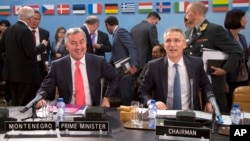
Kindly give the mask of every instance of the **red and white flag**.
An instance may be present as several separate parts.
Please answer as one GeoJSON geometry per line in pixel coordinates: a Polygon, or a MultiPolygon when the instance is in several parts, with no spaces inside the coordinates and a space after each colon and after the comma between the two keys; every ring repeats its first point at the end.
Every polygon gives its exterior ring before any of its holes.
{"type": "Polygon", "coordinates": [[[60,15],[66,15],[70,13],[70,8],[69,4],[58,4],[57,7],[57,13],[60,15]]]}
{"type": "Polygon", "coordinates": [[[14,15],[18,15],[18,13],[19,9],[23,7],[22,5],[14,5],[13,8],[13,13],[14,15]]]}

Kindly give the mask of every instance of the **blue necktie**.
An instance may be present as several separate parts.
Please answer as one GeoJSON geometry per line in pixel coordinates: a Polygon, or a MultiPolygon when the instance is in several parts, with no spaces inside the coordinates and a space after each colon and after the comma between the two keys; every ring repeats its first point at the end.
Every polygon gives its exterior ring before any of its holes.
{"type": "Polygon", "coordinates": [[[173,95],[173,109],[177,110],[181,110],[182,109],[181,98],[181,92],[180,81],[180,77],[178,69],[178,64],[174,64],[174,65],[176,72],[174,80],[174,84],[173,95]]]}

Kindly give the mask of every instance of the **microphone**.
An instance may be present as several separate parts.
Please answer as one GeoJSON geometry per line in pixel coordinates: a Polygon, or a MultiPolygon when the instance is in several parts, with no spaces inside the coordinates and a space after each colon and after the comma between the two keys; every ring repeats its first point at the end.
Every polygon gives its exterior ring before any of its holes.
{"type": "Polygon", "coordinates": [[[191,95],[190,93],[191,97],[191,111],[193,112],[194,107],[193,98],[193,79],[191,77],[190,82],[190,91],[191,95]]]}
{"type": "Polygon", "coordinates": [[[208,99],[211,103],[215,112],[215,114],[219,123],[223,123],[222,115],[221,114],[218,106],[214,96],[213,91],[212,93],[211,91],[207,93],[207,97],[208,99]]]}
{"type": "Polygon", "coordinates": [[[22,113],[26,112],[26,111],[30,108],[36,103],[40,100],[47,96],[47,93],[44,91],[42,91],[38,93],[35,98],[31,101],[21,110],[19,111],[22,113]]]}

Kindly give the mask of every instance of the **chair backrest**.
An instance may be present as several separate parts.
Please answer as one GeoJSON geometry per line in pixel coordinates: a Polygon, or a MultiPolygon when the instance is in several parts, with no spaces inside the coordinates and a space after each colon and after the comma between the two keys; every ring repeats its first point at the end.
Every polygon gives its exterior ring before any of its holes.
{"type": "Polygon", "coordinates": [[[234,91],[233,96],[233,101],[231,102],[235,103],[238,103],[240,108],[242,111],[245,110],[250,110],[250,86],[241,86],[237,87],[234,91]]]}

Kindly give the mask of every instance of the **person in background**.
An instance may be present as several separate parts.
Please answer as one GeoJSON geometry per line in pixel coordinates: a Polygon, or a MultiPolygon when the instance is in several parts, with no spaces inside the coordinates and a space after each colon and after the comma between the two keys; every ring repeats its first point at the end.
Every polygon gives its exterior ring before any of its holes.
{"type": "MultiPolygon", "coordinates": [[[[81,28],[71,28],[66,31],[65,37],[65,42],[66,48],[70,54],[60,59],[58,59],[52,62],[50,70],[37,93],[39,94],[42,91],[46,91],[47,95],[46,99],[53,100],[55,99],[55,88],[58,87],[59,97],[63,98],[66,104],[73,104],[80,105],[77,100],[84,100],[85,105],[97,106],[110,107],[109,98],[115,95],[118,85],[118,75],[115,70],[104,58],[87,52],[87,42],[85,33],[83,32],[81,28]],[[75,72],[77,69],[77,63],[79,63],[80,73],[81,71],[81,78],[83,82],[80,86],[84,88],[84,92],[79,94],[83,96],[83,99],[77,99],[78,94],[76,93],[79,91],[77,87],[76,89],[77,82],[76,80],[80,77],[75,77],[75,72]],[[106,93],[102,99],[101,92],[101,86],[100,81],[102,77],[107,81],[109,85],[107,89],[106,93]]],[[[47,104],[44,100],[40,100],[35,107],[39,108],[47,104]]]]}
{"type": "Polygon", "coordinates": [[[243,55],[242,56],[241,61],[240,59],[239,64],[235,73],[227,75],[227,82],[229,90],[227,96],[228,104],[228,108],[231,109],[232,107],[233,93],[236,87],[241,86],[248,86],[249,84],[249,69],[247,64],[249,57],[249,48],[245,37],[243,34],[239,33],[242,30],[246,28],[247,23],[247,19],[245,11],[238,9],[234,9],[227,12],[225,17],[224,26],[227,30],[228,31],[228,35],[239,45],[243,55]]]}
{"type": "Polygon", "coordinates": [[[66,31],[66,29],[64,27],[60,26],[59,26],[56,31],[55,35],[55,39],[52,43],[50,57],[50,65],[51,63],[51,62],[57,59],[62,58],[62,57],[67,55],[68,53],[68,51],[66,49],[64,39],[66,31]]]}
{"type": "MultiPolygon", "coordinates": [[[[175,66],[176,64],[179,71],[180,85],[180,101],[178,101],[180,105],[179,110],[191,110],[191,104],[195,105],[194,106],[194,110],[201,110],[198,93],[200,87],[203,97],[207,97],[207,93],[212,92],[212,87],[203,66],[203,62],[200,57],[196,57],[183,55],[183,52],[186,47],[186,38],[181,28],[176,27],[172,27],[165,31],[164,36],[164,46],[167,55],[164,57],[150,61],[148,63],[148,67],[141,85],[139,89],[139,95],[144,104],[148,104],[151,98],[152,99],[156,100],[156,104],[157,108],[162,110],[169,109],[174,109],[175,94],[174,89],[174,79],[176,74],[176,70],[175,66]],[[188,79],[193,79],[193,103],[191,103],[191,98],[190,80],[188,79]],[[151,94],[152,90],[155,92],[153,96],[151,94]]],[[[210,102],[207,102],[205,109],[206,111],[213,112],[212,106],[210,102]]]]}
{"type": "MultiPolygon", "coordinates": [[[[92,41],[93,35],[96,31],[99,26],[100,22],[99,18],[98,17],[94,15],[91,15],[87,17],[84,24],[83,25],[82,27],[81,25],[81,29],[85,32],[87,40],[87,52],[90,53],[94,53],[95,49],[93,46],[93,42],[92,41]]],[[[98,47],[96,46],[95,46],[96,48],[98,47]]]]}
{"type": "Polygon", "coordinates": [[[184,24],[186,28],[186,29],[190,29],[194,27],[189,23],[187,18],[186,17],[185,15],[184,18],[184,24]]]}
{"type": "Polygon", "coordinates": [[[6,29],[10,26],[11,26],[11,23],[7,20],[1,20],[0,23],[0,41],[1,39],[1,38],[6,29]]]}
{"type": "Polygon", "coordinates": [[[38,54],[42,54],[46,49],[48,45],[48,41],[44,38],[38,46],[35,46],[35,42],[31,31],[29,28],[31,25],[34,14],[34,9],[28,6],[23,6],[18,12],[18,21],[7,29],[4,35],[1,40],[1,53],[6,53],[5,57],[4,76],[4,80],[9,84],[10,92],[12,99],[12,106],[24,106],[30,102],[35,97],[37,89],[34,85],[37,81],[39,79],[37,57],[38,54]]]}
{"type": "MultiPolygon", "coordinates": [[[[96,37],[96,38],[93,39],[92,37],[93,44],[92,44],[94,48],[94,54],[101,56],[103,56],[105,59],[105,52],[111,52],[111,44],[109,39],[108,34],[100,30],[96,30],[96,32],[94,33],[96,37]]],[[[92,36],[93,38],[93,35],[92,36]]]]}
{"type": "Polygon", "coordinates": [[[147,16],[146,20],[141,21],[141,22],[133,27],[132,28],[130,32],[132,38],[134,42],[137,49],[138,59],[138,74],[141,71],[148,61],[152,59],[152,49],[154,46],[159,44],[158,37],[158,33],[157,28],[156,26],[161,19],[160,15],[156,12],[150,12],[147,16]]]}
{"type": "MultiPolygon", "coordinates": [[[[34,10],[35,13],[31,20],[31,24],[29,26],[30,30],[32,31],[36,46],[40,44],[43,40],[45,40],[49,41],[49,33],[46,29],[42,28],[39,26],[41,21],[41,14],[38,10],[34,10]]],[[[48,72],[49,60],[48,62],[50,50],[51,48],[49,42],[48,46],[45,51],[37,55],[37,59],[38,69],[39,79],[38,77],[36,85],[37,91],[40,86],[42,82],[43,78],[44,79],[48,72]]]]}
{"type": "MultiPolygon", "coordinates": [[[[210,66],[213,72],[209,74],[213,87],[213,91],[220,110],[223,113],[228,113],[229,111],[228,107],[225,93],[226,83],[226,74],[233,73],[238,65],[240,59],[241,61],[242,52],[238,44],[230,38],[225,30],[222,26],[210,22],[204,17],[206,16],[207,8],[202,2],[193,2],[188,5],[186,12],[186,17],[188,21],[195,28],[188,29],[186,33],[187,43],[187,47],[184,52],[186,55],[202,57],[204,48],[221,51],[228,54],[228,58],[222,67],[210,66]]],[[[206,99],[202,96],[202,103],[206,104],[206,99]]]]}
{"type": "Polygon", "coordinates": [[[137,52],[136,47],[129,33],[126,29],[119,26],[118,27],[119,24],[118,19],[114,16],[108,16],[105,20],[105,22],[106,28],[109,33],[109,34],[113,35],[112,45],[111,50],[111,56],[110,63],[115,67],[114,62],[126,58],[126,57],[130,57],[129,64],[130,62],[130,66],[125,73],[128,74],[124,76],[120,74],[119,79],[119,89],[118,93],[120,94],[121,100],[121,104],[124,105],[129,106],[131,105],[131,101],[133,101],[134,97],[133,95],[134,89],[135,74],[137,71],[137,65],[138,67],[137,58],[137,52]]]}

